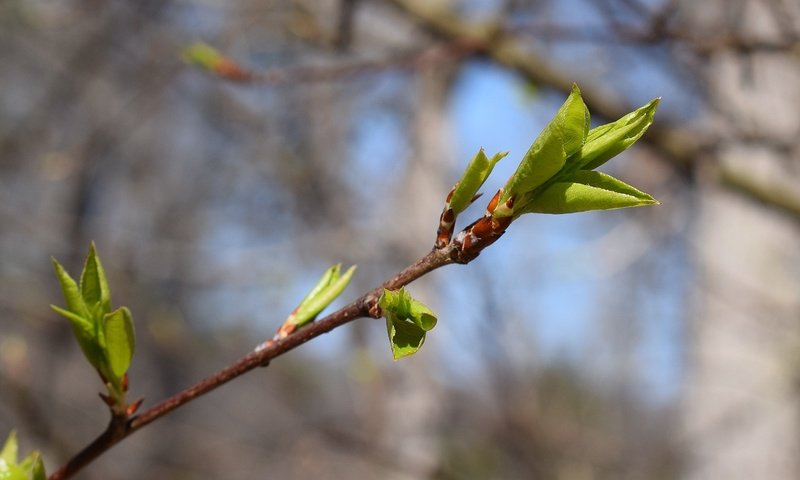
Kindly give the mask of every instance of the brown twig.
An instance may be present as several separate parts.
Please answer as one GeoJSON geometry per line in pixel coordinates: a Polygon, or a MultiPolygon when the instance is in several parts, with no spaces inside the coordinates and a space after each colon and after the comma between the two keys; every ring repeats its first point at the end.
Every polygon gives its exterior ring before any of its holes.
{"type": "Polygon", "coordinates": [[[379,318],[382,314],[376,304],[384,289],[395,290],[410,283],[433,270],[451,263],[464,263],[460,256],[459,244],[451,243],[443,248],[433,250],[428,254],[403,270],[395,276],[341,309],[299,330],[284,338],[269,344],[264,348],[251,352],[232,364],[207,378],[170,397],[137,415],[129,418],[114,416],[103,433],[61,467],[49,476],[49,480],[61,480],[70,478],[109,449],[133,433],[161,417],[259,366],[265,366],[273,359],[303,344],[312,339],[358,318],[367,317],[379,318]]]}
{"type": "Polygon", "coordinates": [[[240,84],[277,87],[305,83],[340,81],[371,74],[379,73],[389,70],[416,70],[428,67],[434,67],[444,62],[453,61],[473,55],[480,46],[469,39],[458,39],[418,52],[414,52],[393,58],[357,61],[332,65],[302,66],[271,68],[264,70],[254,70],[224,56],[212,70],[218,77],[240,84]]]}

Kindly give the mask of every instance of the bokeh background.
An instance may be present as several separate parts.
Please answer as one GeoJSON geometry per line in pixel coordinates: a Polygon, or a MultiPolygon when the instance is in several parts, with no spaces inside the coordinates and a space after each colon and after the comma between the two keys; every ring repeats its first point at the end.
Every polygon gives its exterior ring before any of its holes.
{"type": "MultiPolygon", "coordinates": [[[[76,275],[90,241],[95,241],[110,277],[114,303],[133,309],[139,345],[131,375],[131,391],[149,406],[239,358],[272,333],[327,266],[358,264],[357,274],[341,301],[355,298],[431,249],[444,196],[476,149],[511,150],[483,190],[492,195],[577,81],[597,124],[613,119],[657,96],[663,97],[653,128],[638,145],[602,168],[660,199],[658,207],[562,216],[527,216],[469,266],[449,266],[414,283],[409,290],[436,310],[441,320],[419,355],[393,363],[382,321],[361,320],[334,331],[202,398],[134,435],[80,474],[82,479],[565,479],[794,479],[800,477],[800,144],[800,4],[795,0],[541,0],[471,1],[354,0],[143,0],[6,0],[0,4],[0,437],[16,427],[24,451],[40,448],[51,471],[103,430],[108,416],[96,394],[102,387],[73,342],[68,324],[47,306],[63,302],[49,261],[52,254],[76,275]],[[181,52],[199,40],[206,42],[255,75],[238,82],[185,63],[181,52]]],[[[481,204],[463,218],[480,214],[481,204]]]]}

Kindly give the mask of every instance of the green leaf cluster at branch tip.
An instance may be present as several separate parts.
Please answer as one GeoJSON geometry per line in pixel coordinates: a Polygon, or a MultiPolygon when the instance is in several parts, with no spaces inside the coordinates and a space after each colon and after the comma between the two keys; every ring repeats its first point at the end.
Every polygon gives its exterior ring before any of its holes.
{"type": "Polygon", "coordinates": [[[642,136],[651,124],[660,99],[656,99],[612,123],[589,129],[590,115],[577,86],[573,86],[572,92],[552,120],[543,130],[524,157],[517,169],[504,186],[495,208],[491,211],[493,218],[516,217],[526,213],[550,213],[554,214],[613,209],[649,205],[658,203],[655,199],[627,184],[608,175],[591,171],[628,148],[642,136]]]}
{"type": "Polygon", "coordinates": [[[385,318],[393,356],[395,360],[412,355],[420,349],[425,341],[426,333],[435,327],[437,320],[436,315],[426,306],[412,297],[403,287],[396,291],[384,290],[378,302],[385,318]]]}
{"type": "Polygon", "coordinates": [[[46,476],[45,471],[41,457],[39,453],[35,451],[25,457],[22,461],[18,461],[18,447],[16,433],[12,431],[5,442],[3,447],[0,451],[0,480],[45,480],[46,476]]]}
{"type": "Polygon", "coordinates": [[[125,395],[127,388],[127,374],[135,349],[135,337],[132,317],[130,312],[125,306],[112,311],[110,290],[102,264],[92,243],[85,261],[79,284],[70,276],[56,259],[52,258],[53,266],[61,286],[67,308],[65,309],[52,305],[53,310],[66,317],[71,323],[73,332],[83,353],[89,362],[99,373],[108,390],[108,397],[104,397],[109,405],[118,413],[124,413],[126,408],[125,395]]]}
{"type": "Polygon", "coordinates": [[[525,213],[541,213],[560,214],[641,206],[659,203],[653,197],[613,177],[593,170],[628,148],[642,136],[651,124],[660,99],[657,98],[614,122],[590,129],[590,115],[577,85],[573,85],[571,93],[553,118],[545,127],[523,157],[514,173],[488,203],[485,214],[463,230],[453,239],[454,226],[457,215],[478,198],[477,191],[486,179],[497,161],[505,156],[505,152],[496,154],[490,161],[481,149],[469,164],[461,178],[449,193],[441,216],[434,249],[445,249],[452,240],[454,250],[450,258],[459,263],[468,263],[479,255],[482,250],[499,239],[514,220],[525,213]]]}
{"type": "Polygon", "coordinates": [[[288,317],[275,335],[275,340],[284,338],[294,331],[315,319],[319,313],[323,310],[341,294],[349,283],[357,266],[352,266],[342,274],[340,263],[327,269],[317,283],[303,299],[298,306],[288,317]]]}

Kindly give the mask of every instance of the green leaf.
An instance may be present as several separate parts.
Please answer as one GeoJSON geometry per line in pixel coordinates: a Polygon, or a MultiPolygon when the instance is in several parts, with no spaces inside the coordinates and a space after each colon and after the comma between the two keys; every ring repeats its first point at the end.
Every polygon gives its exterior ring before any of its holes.
{"type": "Polygon", "coordinates": [[[6,464],[2,461],[0,461],[0,480],[28,480],[27,476],[22,468],[16,465],[10,464],[6,464]]]}
{"type": "Polygon", "coordinates": [[[110,371],[116,379],[121,379],[127,371],[130,365],[135,349],[135,336],[132,318],[130,311],[125,307],[121,307],[114,311],[104,316],[104,331],[106,351],[106,357],[110,371]]]}
{"type": "Polygon", "coordinates": [[[18,451],[18,447],[16,434],[13,430],[9,435],[0,453],[0,480],[46,480],[43,464],[39,452],[34,452],[29,455],[21,462],[17,463],[18,451]]]}
{"type": "Polygon", "coordinates": [[[506,201],[512,197],[518,198],[532,191],[546,182],[563,168],[569,156],[580,150],[586,139],[589,127],[589,113],[581,97],[578,87],[574,85],[571,93],[550,123],[544,128],[522,160],[516,171],[510,178],[504,187],[498,206],[494,213],[495,217],[506,217],[514,214],[513,210],[505,206],[506,201]]]}
{"type": "Polygon", "coordinates": [[[109,288],[104,270],[96,251],[95,245],[92,241],[89,252],[86,258],[80,280],[80,290],[86,306],[91,310],[98,310],[101,316],[111,311],[110,305],[111,303],[109,288]]]}
{"type": "Polygon", "coordinates": [[[405,289],[394,291],[384,290],[378,303],[386,319],[387,329],[394,360],[414,354],[421,348],[425,340],[426,332],[434,328],[437,322],[437,317],[428,307],[413,298],[405,289]]]}
{"type": "Polygon", "coordinates": [[[41,456],[38,452],[33,452],[19,463],[19,467],[23,470],[26,479],[37,480],[45,480],[46,478],[45,472],[41,456]]]}
{"type": "Polygon", "coordinates": [[[16,432],[12,430],[9,434],[0,453],[0,459],[8,464],[16,464],[18,456],[18,445],[17,441],[16,432]]]}
{"type": "Polygon", "coordinates": [[[594,171],[578,170],[567,180],[554,183],[547,188],[525,207],[524,213],[549,213],[553,214],[572,213],[595,210],[605,210],[639,206],[659,203],[650,196],[619,180],[604,173],[594,171]]]}
{"type": "Polygon", "coordinates": [[[46,475],[44,465],[40,454],[37,452],[32,454],[31,453],[32,461],[32,465],[30,469],[29,468],[31,480],[46,480],[46,475]]]}
{"type": "Polygon", "coordinates": [[[318,282],[300,302],[300,306],[306,304],[321,293],[326,288],[336,280],[340,274],[341,264],[336,264],[325,271],[318,282]]]}
{"type": "Polygon", "coordinates": [[[491,173],[495,165],[498,161],[506,156],[509,152],[502,152],[496,153],[490,160],[486,155],[482,147],[469,163],[457,185],[449,202],[450,207],[456,215],[465,210],[470,204],[475,195],[491,173]]]}
{"type": "Polygon", "coordinates": [[[77,284],[55,258],[51,258],[58,279],[61,286],[66,305],[68,310],[78,316],[87,319],[91,318],[88,310],[77,284]]]}
{"type": "Polygon", "coordinates": [[[202,67],[209,70],[213,70],[224,58],[220,52],[206,43],[201,42],[197,42],[183,49],[181,56],[185,62],[202,67]]]}
{"type": "Polygon", "coordinates": [[[591,170],[597,168],[635,143],[647,130],[652,123],[655,112],[660,102],[660,98],[655,98],[645,105],[614,122],[597,127],[589,131],[585,144],[580,153],[580,161],[584,170],[591,170]]]}
{"type": "Polygon", "coordinates": [[[98,344],[98,333],[93,322],[54,305],[50,305],[53,310],[70,320],[73,333],[83,353],[91,365],[99,369],[105,361],[104,353],[98,344]]]}
{"type": "Polygon", "coordinates": [[[349,283],[357,266],[351,266],[345,273],[340,275],[341,264],[337,264],[326,271],[318,283],[304,299],[292,315],[287,320],[288,323],[292,323],[301,326],[311,321],[343,292],[349,283]]]}

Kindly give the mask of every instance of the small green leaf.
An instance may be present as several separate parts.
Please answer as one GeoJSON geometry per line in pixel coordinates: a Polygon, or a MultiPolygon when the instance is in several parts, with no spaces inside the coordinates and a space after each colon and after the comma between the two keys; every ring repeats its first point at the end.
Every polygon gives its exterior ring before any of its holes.
{"type": "Polygon", "coordinates": [[[335,281],[335,279],[339,277],[341,268],[341,264],[336,264],[326,270],[318,282],[300,302],[300,306],[306,304],[321,293],[326,288],[335,281]]]}
{"type": "Polygon", "coordinates": [[[98,344],[98,333],[93,323],[89,320],[54,305],[50,305],[53,310],[70,320],[73,333],[83,353],[91,365],[99,369],[104,362],[104,354],[98,344]]]}
{"type": "Polygon", "coordinates": [[[311,321],[343,292],[349,283],[357,266],[351,266],[345,273],[340,275],[341,265],[337,264],[327,270],[321,279],[308,295],[304,299],[287,322],[292,323],[298,326],[302,326],[311,321]]]}
{"type": "Polygon", "coordinates": [[[405,289],[394,291],[384,290],[378,303],[386,319],[387,329],[394,360],[414,354],[421,348],[425,340],[426,332],[434,328],[437,322],[437,317],[428,307],[413,298],[405,289]]]}
{"type": "Polygon", "coordinates": [[[132,317],[130,311],[125,307],[121,307],[113,312],[106,314],[103,321],[106,352],[106,356],[110,372],[114,375],[115,379],[121,379],[128,369],[135,350],[135,337],[132,317]]]}
{"type": "Polygon", "coordinates": [[[0,480],[28,480],[27,476],[22,468],[16,465],[10,464],[6,464],[2,461],[0,461],[0,480]]]}
{"type": "Polygon", "coordinates": [[[68,310],[76,315],[87,319],[91,317],[77,284],[54,257],[52,262],[63,293],[68,310]]]}
{"type": "Polygon", "coordinates": [[[213,70],[224,58],[220,52],[206,43],[201,42],[197,42],[183,49],[183,50],[181,55],[184,61],[190,64],[196,65],[209,70],[213,70]]]}
{"type": "Polygon", "coordinates": [[[30,476],[31,480],[46,480],[46,474],[43,462],[40,454],[37,452],[30,455],[33,457],[33,461],[32,465],[30,469],[30,476]]]}
{"type": "Polygon", "coordinates": [[[652,123],[655,112],[661,99],[657,97],[645,105],[614,122],[597,127],[589,131],[585,144],[580,153],[580,160],[583,164],[581,168],[587,170],[592,170],[600,166],[632,145],[644,134],[652,123]]]}
{"type": "Polygon", "coordinates": [[[101,315],[108,313],[111,309],[110,291],[102,264],[96,252],[95,244],[92,242],[90,246],[89,252],[86,258],[80,280],[80,290],[86,306],[92,310],[98,310],[101,315]]]}
{"type": "Polygon", "coordinates": [[[426,332],[408,319],[388,318],[386,318],[387,330],[389,336],[393,359],[396,360],[415,354],[423,345],[426,337],[426,332]]]}
{"type": "Polygon", "coordinates": [[[579,88],[573,84],[572,92],[559,113],[564,144],[563,148],[567,157],[580,150],[586,140],[590,125],[590,115],[588,109],[582,99],[579,88]]]}
{"type": "Polygon", "coordinates": [[[509,179],[505,186],[497,208],[493,214],[497,217],[505,217],[513,215],[513,211],[504,205],[510,197],[518,198],[532,191],[550,179],[564,167],[568,157],[581,149],[586,139],[589,125],[589,113],[581,97],[578,87],[574,85],[571,93],[550,123],[544,128],[522,160],[516,171],[509,179]]]}
{"type": "Polygon", "coordinates": [[[46,477],[41,455],[35,451],[30,454],[18,464],[19,466],[24,473],[26,480],[46,480],[46,477]]]}
{"type": "Polygon", "coordinates": [[[12,430],[9,434],[0,453],[0,459],[8,464],[16,464],[18,456],[18,445],[17,441],[16,432],[12,430]]]}
{"type": "Polygon", "coordinates": [[[20,462],[17,462],[18,454],[18,447],[16,434],[13,430],[9,435],[0,453],[0,480],[46,480],[44,469],[39,452],[33,452],[20,462]]]}
{"type": "Polygon", "coordinates": [[[490,160],[486,155],[482,147],[469,163],[457,185],[450,200],[449,205],[453,212],[457,215],[466,209],[470,204],[475,195],[491,173],[495,165],[498,161],[506,156],[509,152],[502,152],[496,153],[490,160]]]}
{"type": "Polygon", "coordinates": [[[553,214],[572,213],[596,210],[606,210],[655,204],[659,203],[650,196],[619,180],[601,172],[581,170],[576,172],[568,180],[554,183],[547,188],[525,207],[524,213],[549,213],[553,214]]]}

